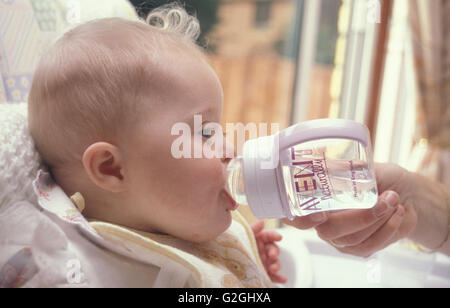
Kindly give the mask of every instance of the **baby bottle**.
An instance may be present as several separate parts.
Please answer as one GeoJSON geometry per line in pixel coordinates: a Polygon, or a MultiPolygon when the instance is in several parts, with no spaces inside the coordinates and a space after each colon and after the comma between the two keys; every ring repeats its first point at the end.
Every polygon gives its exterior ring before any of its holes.
{"type": "Polygon", "coordinates": [[[277,218],[303,216],[317,212],[350,209],[366,209],[374,206],[378,198],[377,187],[373,167],[373,161],[369,131],[365,125],[353,121],[341,119],[318,119],[297,124],[272,135],[249,140],[243,145],[243,154],[230,161],[227,168],[228,174],[227,190],[238,204],[249,205],[254,215],[259,218],[277,218]]]}

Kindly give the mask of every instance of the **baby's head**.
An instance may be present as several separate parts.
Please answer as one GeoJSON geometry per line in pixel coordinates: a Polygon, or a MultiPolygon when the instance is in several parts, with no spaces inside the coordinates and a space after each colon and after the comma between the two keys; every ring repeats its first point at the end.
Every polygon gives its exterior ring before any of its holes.
{"type": "Polygon", "coordinates": [[[171,153],[172,142],[179,137],[171,134],[173,125],[180,122],[189,123],[192,132],[190,144],[207,141],[205,137],[193,137],[203,132],[194,129],[194,115],[201,115],[203,122],[221,123],[223,96],[220,82],[195,41],[199,31],[198,21],[179,7],[166,7],[151,13],[147,19],[153,26],[144,22],[110,18],[92,21],[74,28],[57,41],[43,57],[36,70],[29,98],[29,127],[37,148],[58,183],[68,195],[81,191],[87,204],[84,213],[87,217],[131,227],[140,230],[165,233],[191,241],[203,241],[211,239],[226,230],[231,222],[231,202],[224,189],[227,158],[215,158],[175,159],[171,153]]]}

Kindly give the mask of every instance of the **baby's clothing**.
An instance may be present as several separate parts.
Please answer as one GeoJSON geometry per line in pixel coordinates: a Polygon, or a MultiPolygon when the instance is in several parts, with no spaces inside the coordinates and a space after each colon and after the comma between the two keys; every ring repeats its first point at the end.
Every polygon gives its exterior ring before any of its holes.
{"type": "Polygon", "coordinates": [[[178,263],[173,272],[165,275],[162,271],[155,282],[156,286],[181,286],[186,279],[185,286],[196,287],[249,287],[253,288],[264,287],[270,287],[271,283],[260,260],[255,241],[252,235],[252,231],[242,217],[236,211],[233,215],[233,220],[231,226],[214,240],[203,243],[194,243],[167,235],[155,234],[134,230],[111,224],[99,222],[92,222],[91,226],[105,239],[133,250],[138,254],[145,256],[151,262],[164,268],[165,259],[171,259],[178,263]]]}
{"type": "MultiPolygon", "coordinates": [[[[268,287],[272,285],[259,256],[253,233],[243,217],[234,211],[231,227],[213,241],[202,243],[194,243],[175,238],[171,236],[143,232],[104,222],[87,222],[75,205],[46,172],[40,171],[33,184],[41,209],[50,219],[40,231],[32,247],[27,247],[26,256],[36,264],[26,266],[37,273],[22,284],[26,286],[73,286],[112,287],[116,286],[161,287],[268,287]]],[[[24,257],[13,255],[8,263],[9,271],[21,271],[14,267],[24,257]]]]}

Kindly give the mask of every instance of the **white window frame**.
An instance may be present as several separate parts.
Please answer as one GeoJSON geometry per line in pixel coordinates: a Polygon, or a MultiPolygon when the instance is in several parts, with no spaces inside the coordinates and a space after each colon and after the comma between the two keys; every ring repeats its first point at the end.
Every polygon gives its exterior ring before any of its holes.
{"type": "Polygon", "coordinates": [[[312,66],[315,60],[316,50],[317,46],[318,30],[319,25],[322,0],[304,0],[304,8],[302,11],[303,16],[302,29],[299,44],[299,54],[297,62],[297,70],[294,95],[294,99],[292,111],[293,113],[291,118],[294,123],[305,121],[308,109],[309,88],[312,66]]]}
{"type": "MultiPolygon", "coordinates": [[[[377,24],[368,20],[368,1],[356,0],[343,0],[350,1],[351,11],[346,43],[346,58],[345,58],[339,110],[339,118],[351,119],[363,123],[367,123],[371,84],[371,80],[375,51],[375,46],[377,35],[377,24]]],[[[297,123],[307,120],[308,108],[309,88],[312,68],[315,62],[318,31],[322,0],[304,0],[302,32],[299,44],[298,68],[297,72],[294,97],[292,122],[297,123]]]]}
{"type": "Polygon", "coordinates": [[[412,45],[411,33],[408,22],[408,0],[394,1],[391,25],[390,37],[387,45],[387,53],[380,98],[379,111],[378,109],[376,132],[376,142],[374,148],[374,160],[378,162],[390,162],[398,164],[412,171],[416,169],[417,165],[425,151],[411,153],[413,141],[416,118],[416,106],[417,102],[414,63],[412,45]]]}

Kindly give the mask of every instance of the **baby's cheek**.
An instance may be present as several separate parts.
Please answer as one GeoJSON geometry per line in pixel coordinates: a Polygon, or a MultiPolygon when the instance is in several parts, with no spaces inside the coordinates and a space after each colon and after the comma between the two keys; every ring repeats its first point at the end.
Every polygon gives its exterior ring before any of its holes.
{"type": "Polygon", "coordinates": [[[191,165],[186,175],[185,181],[187,186],[193,187],[193,189],[199,192],[216,194],[223,188],[225,184],[224,167],[221,162],[217,159],[205,159],[195,159],[191,160],[191,165]]]}
{"type": "Polygon", "coordinates": [[[205,178],[205,180],[214,181],[212,182],[216,185],[222,185],[222,187],[225,183],[225,173],[224,175],[225,169],[220,159],[201,159],[203,160],[202,165],[202,171],[203,175],[205,178]]]}

